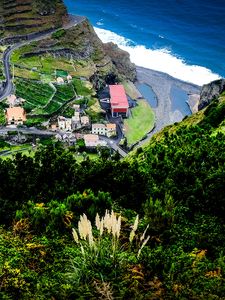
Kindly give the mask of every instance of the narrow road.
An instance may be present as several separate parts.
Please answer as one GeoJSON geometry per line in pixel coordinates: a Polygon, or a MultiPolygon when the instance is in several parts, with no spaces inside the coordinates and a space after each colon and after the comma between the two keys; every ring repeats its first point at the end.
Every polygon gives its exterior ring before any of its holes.
{"type": "Polygon", "coordinates": [[[61,29],[65,29],[65,30],[73,27],[83,22],[86,18],[81,16],[74,16],[72,20],[61,28],[54,29],[46,33],[37,33],[28,35],[27,38],[28,40],[21,42],[18,43],[8,47],[4,53],[3,56],[3,62],[6,81],[6,84],[4,89],[1,95],[0,96],[0,101],[2,101],[3,100],[13,92],[13,86],[12,77],[10,73],[10,59],[11,55],[15,50],[28,44],[35,41],[39,41],[43,39],[47,38],[53,34],[55,32],[61,29]]]}
{"type": "Polygon", "coordinates": [[[13,84],[11,80],[10,67],[10,57],[13,50],[12,51],[9,47],[4,53],[3,56],[3,60],[4,70],[5,74],[6,82],[5,88],[2,94],[1,96],[0,94],[0,101],[4,99],[9,95],[10,95],[13,89],[13,84]]]}
{"type": "Polygon", "coordinates": [[[125,152],[122,148],[117,145],[117,141],[109,138],[105,136],[100,136],[100,140],[103,140],[108,143],[106,144],[115,151],[119,153],[123,158],[127,156],[129,154],[125,152]]]}
{"type": "Polygon", "coordinates": [[[9,132],[16,132],[20,133],[29,134],[47,136],[53,136],[57,134],[58,133],[50,131],[44,130],[40,130],[36,128],[18,128],[2,127],[4,128],[0,128],[0,135],[3,135],[8,133],[9,132]]]}

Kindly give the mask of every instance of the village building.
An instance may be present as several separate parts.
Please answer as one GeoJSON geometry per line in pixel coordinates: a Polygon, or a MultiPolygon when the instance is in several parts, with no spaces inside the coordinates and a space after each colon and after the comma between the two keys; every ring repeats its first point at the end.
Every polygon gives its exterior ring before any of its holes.
{"type": "Polygon", "coordinates": [[[92,148],[94,147],[101,146],[105,146],[108,144],[104,141],[102,141],[100,140],[98,135],[92,134],[86,134],[85,136],[84,134],[84,138],[85,146],[88,147],[92,148]]]}
{"type": "Polygon", "coordinates": [[[106,126],[103,124],[92,124],[92,134],[102,135],[106,135],[106,126]]]}
{"type": "Polygon", "coordinates": [[[84,126],[89,126],[90,124],[90,120],[88,116],[81,116],[81,120],[80,118],[81,122],[81,125],[84,126]]]}
{"type": "Polygon", "coordinates": [[[128,117],[129,104],[128,101],[123,85],[109,85],[110,100],[111,110],[112,116],[115,117],[121,116],[124,117],[128,117]]]}
{"type": "Polygon", "coordinates": [[[72,80],[72,76],[69,74],[67,77],[67,81],[69,84],[72,80]]]}
{"type": "Polygon", "coordinates": [[[80,128],[81,124],[80,123],[80,113],[79,112],[75,112],[73,117],[72,118],[72,128],[75,129],[80,128]]]}
{"type": "Polygon", "coordinates": [[[116,128],[116,124],[110,123],[108,124],[92,124],[92,134],[103,135],[109,137],[116,136],[117,133],[116,128]]]}
{"type": "Polygon", "coordinates": [[[83,139],[83,134],[76,132],[74,134],[76,139],[79,140],[79,139],[83,139]]]}
{"type": "Polygon", "coordinates": [[[111,138],[109,137],[115,136],[117,135],[116,124],[110,123],[108,124],[106,124],[106,127],[107,137],[111,138]]]}
{"type": "Polygon", "coordinates": [[[84,138],[85,146],[88,147],[97,147],[99,144],[99,136],[94,134],[86,134],[85,136],[84,134],[84,138]]]}
{"type": "Polygon", "coordinates": [[[62,139],[62,135],[58,134],[56,134],[55,137],[56,140],[61,141],[62,141],[63,137],[62,139]]]}
{"type": "Polygon", "coordinates": [[[22,105],[25,101],[25,100],[21,98],[17,98],[16,95],[12,95],[14,94],[10,95],[7,97],[6,103],[11,107],[22,105]]]}
{"type": "Polygon", "coordinates": [[[72,129],[72,120],[70,118],[66,118],[62,116],[59,116],[58,119],[58,126],[60,130],[67,131],[71,131],[72,129]]]}
{"type": "Polygon", "coordinates": [[[78,104],[74,104],[73,107],[75,111],[76,112],[80,112],[80,105],[78,104]]]}
{"type": "Polygon", "coordinates": [[[64,84],[64,79],[61,77],[57,77],[56,81],[58,85],[60,85],[64,84]]]}
{"type": "Polygon", "coordinates": [[[11,107],[6,110],[6,114],[7,124],[10,125],[22,125],[26,120],[26,114],[25,110],[21,107],[11,107]]]}
{"type": "Polygon", "coordinates": [[[56,131],[57,129],[57,125],[56,124],[52,124],[50,128],[52,131],[56,131]]]}
{"type": "Polygon", "coordinates": [[[79,112],[75,112],[74,114],[73,121],[76,123],[80,123],[80,113],[79,112]]]}
{"type": "Polygon", "coordinates": [[[15,106],[15,105],[17,98],[15,95],[10,95],[7,97],[7,101],[6,101],[9,106],[11,107],[15,106]]]}
{"type": "Polygon", "coordinates": [[[61,142],[66,143],[71,146],[74,145],[75,145],[76,141],[76,139],[75,135],[71,133],[68,133],[60,134],[59,133],[55,136],[56,140],[61,141],[61,142]]]}

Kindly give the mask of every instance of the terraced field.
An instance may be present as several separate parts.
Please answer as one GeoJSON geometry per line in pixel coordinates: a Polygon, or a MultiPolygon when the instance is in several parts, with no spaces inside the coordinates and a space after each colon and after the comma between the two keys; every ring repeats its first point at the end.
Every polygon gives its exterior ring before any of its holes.
{"type": "Polygon", "coordinates": [[[38,112],[40,113],[46,114],[51,114],[57,111],[63,105],[68,101],[72,99],[76,96],[75,91],[72,84],[66,84],[68,85],[56,86],[57,90],[51,101],[42,109],[43,110],[38,112]]]}
{"type": "Polygon", "coordinates": [[[28,112],[36,108],[37,107],[42,107],[46,105],[55,92],[48,84],[39,83],[34,81],[18,80],[16,82],[16,95],[26,100],[25,107],[28,112]]]}
{"type": "Polygon", "coordinates": [[[49,115],[54,113],[68,101],[74,98],[76,94],[73,84],[59,85],[53,85],[45,84],[40,82],[28,80],[16,79],[16,95],[26,100],[24,107],[27,112],[32,114],[49,115]]]}
{"type": "Polygon", "coordinates": [[[60,27],[66,14],[66,8],[61,0],[50,0],[52,1],[44,0],[41,1],[37,0],[2,0],[0,3],[0,13],[1,17],[0,24],[0,36],[8,36],[21,35],[41,31],[48,29],[52,27],[60,27]]]}

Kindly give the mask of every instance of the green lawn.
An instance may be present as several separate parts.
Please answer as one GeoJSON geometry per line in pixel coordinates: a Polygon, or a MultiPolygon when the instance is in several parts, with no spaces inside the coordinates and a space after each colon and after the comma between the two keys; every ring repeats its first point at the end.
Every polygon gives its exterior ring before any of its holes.
{"type": "Polygon", "coordinates": [[[153,129],[155,120],[154,112],[153,111],[149,105],[146,100],[139,100],[138,102],[138,106],[132,109],[132,114],[129,118],[124,121],[125,129],[125,135],[127,138],[128,145],[131,145],[142,139],[145,135],[153,129]]]}

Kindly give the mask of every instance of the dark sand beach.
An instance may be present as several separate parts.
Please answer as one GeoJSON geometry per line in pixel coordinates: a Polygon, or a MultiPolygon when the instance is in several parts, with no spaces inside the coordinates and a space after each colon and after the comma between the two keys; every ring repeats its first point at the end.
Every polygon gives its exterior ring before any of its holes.
{"type": "Polygon", "coordinates": [[[154,130],[148,135],[149,138],[155,133],[159,131],[166,126],[172,124],[176,122],[180,122],[186,115],[191,115],[191,113],[196,111],[196,107],[198,103],[199,96],[201,87],[193,84],[182,81],[164,73],[148,69],[141,67],[137,67],[137,81],[136,86],[143,84],[151,87],[151,89],[154,93],[157,100],[157,106],[152,107],[155,113],[156,118],[156,122],[154,130]]]}

